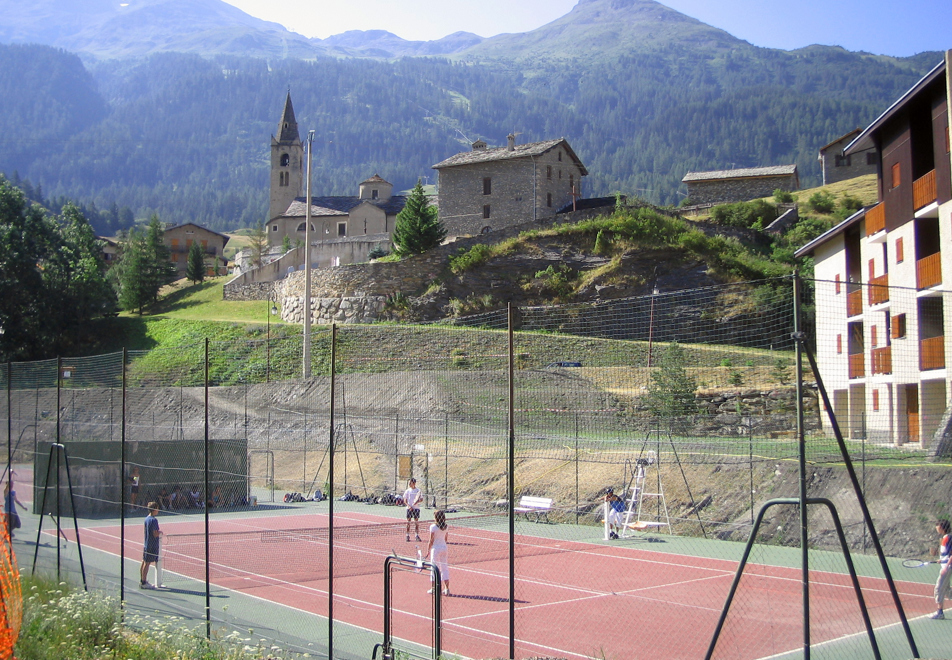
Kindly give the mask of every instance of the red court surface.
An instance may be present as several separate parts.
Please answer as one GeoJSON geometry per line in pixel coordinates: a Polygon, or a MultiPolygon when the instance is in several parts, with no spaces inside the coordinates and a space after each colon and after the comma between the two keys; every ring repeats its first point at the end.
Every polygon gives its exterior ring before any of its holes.
{"type": "MultiPolygon", "coordinates": [[[[736,562],[648,550],[645,545],[610,545],[517,535],[515,620],[517,657],[548,655],[569,658],[704,657],[737,566],[736,562]]],[[[327,614],[326,545],[311,553],[290,552],[288,543],[233,538],[227,547],[215,541],[217,533],[326,527],[329,518],[321,513],[275,517],[212,520],[212,585],[322,616],[327,614]]],[[[506,532],[455,528],[450,518],[451,596],[443,598],[442,651],[472,658],[508,657],[509,594],[508,559],[494,550],[461,564],[453,562],[487,546],[507,547],[506,532]]],[[[715,656],[751,659],[797,649],[802,645],[800,570],[752,563],[743,580],[715,656]]],[[[398,554],[414,558],[417,546],[424,550],[427,543],[405,542],[401,531],[395,540],[387,539],[388,550],[372,549],[368,540],[342,538],[335,545],[335,620],[383,633],[383,563],[391,545],[398,554]]],[[[847,575],[813,570],[811,576],[812,642],[817,644],[865,631],[854,593],[847,575]]],[[[394,572],[393,627],[395,637],[428,646],[432,628],[428,573],[394,572]]],[[[177,545],[176,535],[202,532],[202,521],[174,522],[160,518],[168,543],[164,550],[166,569],[196,580],[204,579],[204,544],[177,545]]],[[[861,579],[873,626],[896,624],[898,618],[883,579],[861,579]]],[[[908,618],[932,612],[932,585],[900,581],[898,586],[908,618]]],[[[84,528],[83,545],[119,554],[119,527],[84,528]]],[[[393,522],[394,518],[354,512],[334,514],[336,525],[393,522]]],[[[140,558],[142,527],[138,520],[127,525],[126,556],[140,558]]]]}

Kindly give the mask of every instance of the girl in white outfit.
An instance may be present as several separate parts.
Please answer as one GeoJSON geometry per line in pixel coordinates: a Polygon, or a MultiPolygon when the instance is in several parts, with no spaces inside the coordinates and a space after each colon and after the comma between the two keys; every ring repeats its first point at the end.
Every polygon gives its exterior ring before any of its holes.
{"type": "MultiPolygon", "coordinates": [[[[442,594],[450,595],[449,584],[448,548],[447,546],[448,528],[444,511],[437,509],[434,513],[435,523],[429,527],[429,541],[427,551],[430,557],[430,561],[439,568],[442,584],[442,594]]],[[[436,585],[427,592],[432,593],[436,585]]],[[[431,579],[435,582],[435,572],[431,579]]]]}

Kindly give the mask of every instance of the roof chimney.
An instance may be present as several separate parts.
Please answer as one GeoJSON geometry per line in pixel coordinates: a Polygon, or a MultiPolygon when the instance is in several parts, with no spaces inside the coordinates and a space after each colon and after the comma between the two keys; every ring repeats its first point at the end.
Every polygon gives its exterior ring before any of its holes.
{"type": "Polygon", "coordinates": [[[514,151],[515,143],[515,138],[516,138],[515,134],[510,133],[508,136],[508,151],[514,151]]]}

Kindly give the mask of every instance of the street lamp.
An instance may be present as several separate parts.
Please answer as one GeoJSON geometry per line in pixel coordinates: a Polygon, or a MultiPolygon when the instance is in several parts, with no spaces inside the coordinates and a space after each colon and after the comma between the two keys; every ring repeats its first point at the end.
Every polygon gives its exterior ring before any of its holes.
{"type": "Polygon", "coordinates": [[[305,229],[305,274],[303,342],[303,377],[307,380],[311,375],[310,353],[311,349],[311,339],[310,335],[311,329],[311,209],[312,203],[311,194],[312,148],[315,131],[310,130],[307,137],[307,173],[305,198],[306,206],[305,229]]]}
{"type": "Polygon", "coordinates": [[[276,294],[272,291],[271,291],[268,298],[269,306],[269,313],[267,316],[267,340],[266,345],[267,349],[266,368],[266,382],[270,383],[270,317],[278,315],[278,309],[276,305],[276,294]]]}

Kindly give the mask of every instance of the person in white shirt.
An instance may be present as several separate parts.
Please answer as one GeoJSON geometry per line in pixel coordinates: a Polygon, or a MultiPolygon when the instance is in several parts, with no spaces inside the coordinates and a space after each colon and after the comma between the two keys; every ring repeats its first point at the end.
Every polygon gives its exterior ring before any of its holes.
{"type": "Polygon", "coordinates": [[[407,509],[406,514],[407,523],[406,528],[406,540],[410,542],[410,533],[411,521],[415,522],[415,527],[416,541],[421,541],[419,534],[419,525],[420,509],[419,504],[422,497],[421,491],[416,487],[416,478],[409,478],[408,487],[403,496],[403,500],[407,509]]]}
{"type": "MultiPolygon", "coordinates": [[[[449,582],[448,548],[447,544],[448,534],[448,525],[445,518],[445,512],[437,509],[434,513],[434,522],[429,529],[430,534],[427,553],[429,554],[431,563],[439,569],[443,595],[450,595],[449,582]]],[[[435,583],[435,570],[432,577],[434,583],[428,593],[432,593],[434,589],[439,587],[435,583]]]]}

